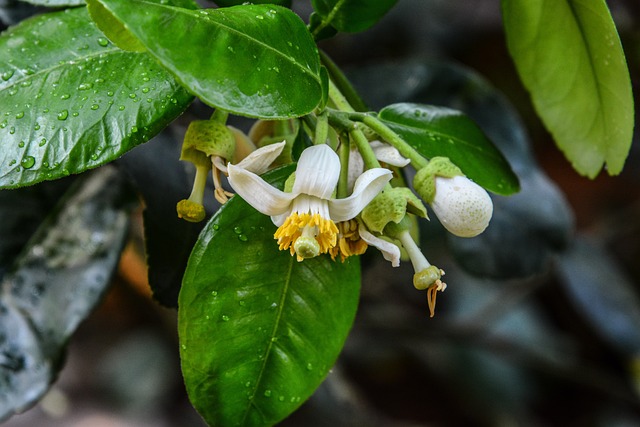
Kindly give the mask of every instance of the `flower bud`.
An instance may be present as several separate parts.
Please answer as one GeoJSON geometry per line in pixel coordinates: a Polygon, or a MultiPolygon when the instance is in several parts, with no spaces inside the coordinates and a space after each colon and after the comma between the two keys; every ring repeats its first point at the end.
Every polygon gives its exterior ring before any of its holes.
{"type": "Polygon", "coordinates": [[[435,196],[431,204],[432,209],[444,227],[453,234],[460,237],[473,237],[483,232],[487,227],[492,216],[493,208],[491,199],[484,189],[464,176],[456,176],[452,178],[435,177],[435,196]]]}

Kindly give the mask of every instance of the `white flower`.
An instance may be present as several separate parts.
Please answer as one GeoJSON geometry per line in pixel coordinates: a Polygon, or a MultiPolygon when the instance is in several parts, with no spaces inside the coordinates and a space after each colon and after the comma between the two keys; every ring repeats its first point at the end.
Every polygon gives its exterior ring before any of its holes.
{"type": "MultiPolygon", "coordinates": [[[[407,166],[410,162],[410,160],[402,157],[397,149],[388,144],[376,140],[369,143],[377,160],[392,166],[401,167],[407,166]]],[[[364,171],[364,161],[355,145],[350,149],[349,156],[348,189],[353,188],[355,181],[364,171]]]]}
{"type": "Polygon", "coordinates": [[[398,267],[400,264],[400,259],[401,255],[400,248],[395,244],[376,236],[370,232],[361,224],[358,231],[361,239],[371,246],[373,246],[381,252],[385,260],[390,261],[393,267],[398,267]]]}
{"type": "Polygon", "coordinates": [[[464,176],[459,175],[451,178],[447,178],[439,176],[435,177],[435,194],[430,205],[444,227],[451,233],[460,237],[473,237],[483,232],[487,227],[492,216],[493,208],[491,198],[484,189],[464,176]]]}
{"type": "Polygon", "coordinates": [[[260,212],[270,216],[275,225],[279,227],[274,236],[277,240],[281,250],[289,249],[292,255],[296,253],[298,261],[325,253],[336,245],[338,231],[335,222],[344,221],[354,218],[384,187],[393,175],[388,169],[376,168],[366,171],[356,180],[352,194],[348,198],[338,199],[332,198],[340,173],[340,162],[338,156],[329,146],[323,144],[310,147],[304,150],[297,165],[293,187],[290,193],[280,191],[266,182],[256,174],[236,165],[228,164],[229,182],[232,187],[244,200],[260,212]]]}

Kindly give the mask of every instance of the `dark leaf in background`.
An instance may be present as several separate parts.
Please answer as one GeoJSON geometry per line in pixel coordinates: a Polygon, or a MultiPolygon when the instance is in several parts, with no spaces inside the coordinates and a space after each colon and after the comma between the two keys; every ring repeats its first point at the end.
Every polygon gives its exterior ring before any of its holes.
{"type": "Polygon", "coordinates": [[[366,30],[377,22],[396,4],[397,0],[378,0],[374,2],[358,0],[312,0],[312,4],[316,14],[322,18],[317,20],[310,29],[315,36],[327,27],[331,26],[340,31],[349,32],[357,32],[366,30]]]}
{"type": "Polygon", "coordinates": [[[59,370],[65,344],[81,322],[93,309],[104,292],[117,265],[123,245],[128,235],[129,214],[135,201],[129,188],[114,168],[103,168],[85,176],[68,192],[58,210],[42,224],[16,262],[14,268],[3,277],[0,293],[0,420],[25,410],[45,393],[59,370]]]}
{"type": "MultiPolygon", "coordinates": [[[[146,144],[136,148],[117,161],[117,165],[125,171],[142,197],[145,207],[144,214],[144,230],[147,261],[149,269],[148,278],[155,300],[168,307],[177,307],[178,295],[187,261],[200,233],[206,222],[192,223],[178,218],[176,211],[177,202],[188,197],[192,187],[195,170],[191,163],[180,161],[181,141],[185,130],[176,124],[171,126],[146,144]]],[[[214,201],[212,185],[208,185],[205,200],[205,208],[210,215],[219,205],[214,201]]]]}
{"type": "Polygon", "coordinates": [[[448,64],[426,64],[415,61],[397,65],[378,66],[364,69],[354,74],[354,84],[364,95],[371,106],[376,107],[403,100],[409,102],[423,102],[450,107],[464,112],[476,123],[505,156],[520,179],[521,192],[509,197],[493,196],[494,212],[490,225],[480,236],[469,239],[448,236],[453,253],[461,264],[475,274],[497,278],[525,277],[540,272],[545,269],[554,252],[565,246],[569,240],[573,229],[573,215],[564,197],[551,180],[541,171],[528,147],[529,143],[522,124],[516,112],[502,95],[477,74],[462,67],[448,64]]]}
{"type": "Polygon", "coordinates": [[[14,25],[26,18],[33,15],[42,9],[22,1],[16,0],[0,0],[0,31],[4,30],[7,26],[14,25]]]}
{"type": "Polygon", "coordinates": [[[65,192],[73,182],[76,177],[71,177],[49,182],[44,182],[33,186],[11,190],[0,190],[0,241],[0,280],[5,271],[9,268],[45,217],[49,215],[54,207],[65,192]]]}
{"type": "Polygon", "coordinates": [[[633,284],[602,245],[594,240],[579,236],[567,250],[557,257],[557,263],[563,289],[568,295],[570,300],[595,330],[618,351],[629,357],[637,357],[640,352],[640,297],[637,286],[633,284]]]}

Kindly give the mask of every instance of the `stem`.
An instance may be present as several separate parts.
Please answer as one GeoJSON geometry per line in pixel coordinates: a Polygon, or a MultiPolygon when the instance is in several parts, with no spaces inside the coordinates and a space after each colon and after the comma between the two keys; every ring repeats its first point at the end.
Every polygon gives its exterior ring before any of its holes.
{"type": "Polygon", "coordinates": [[[348,181],[349,155],[349,151],[350,151],[348,143],[342,143],[338,149],[338,154],[340,159],[341,167],[339,179],[337,189],[337,198],[346,198],[348,195],[348,181]]]}
{"type": "Polygon", "coordinates": [[[196,166],[196,172],[191,194],[190,193],[189,200],[199,204],[203,204],[203,200],[207,177],[209,168],[204,166],[196,166]]]}
{"type": "Polygon", "coordinates": [[[364,162],[365,169],[380,168],[380,164],[376,158],[374,152],[364,134],[361,130],[355,128],[349,131],[349,135],[356,145],[357,148],[363,158],[364,162]]]}
{"type": "Polygon", "coordinates": [[[352,107],[357,111],[367,111],[367,106],[358,94],[354,88],[341,70],[325,52],[320,51],[320,56],[322,64],[327,68],[329,74],[330,80],[335,83],[337,90],[338,88],[352,107]]]}
{"type": "Polygon", "coordinates": [[[318,115],[316,124],[315,133],[315,137],[314,144],[316,145],[328,142],[327,141],[329,128],[328,121],[328,116],[326,111],[318,115]]]}
{"type": "Polygon", "coordinates": [[[229,114],[227,111],[222,110],[218,108],[216,108],[212,114],[210,118],[211,121],[214,121],[222,124],[226,124],[229,114]]]}
{"type": "Polygon", "coordinates": [[[351,114],[350,118],[361,122],[370,128],[375,132],[383,139],[398,150],[401,155],[409,159],[417,171],[428,164],[428,160],[423,157],[420,153],[408,144],[395,132],[375,117],[369,114],[351,114]]]}
{"type": "Polygon", "coordinates": [[[356,112],[349,103],[345,97],[332,80],[330,78],[329,83],[329,97],[333,102],[339,110],[349,112],[356,112]]]}
{"type": "Polygon", "coordinates": [[[431,265],[426,258],[411,236],[408,230],[405,230],[399,234],[398,238],[402,244],[410,258],[415,272],[418,273],[426,269],[431,266],[431,265]]]}

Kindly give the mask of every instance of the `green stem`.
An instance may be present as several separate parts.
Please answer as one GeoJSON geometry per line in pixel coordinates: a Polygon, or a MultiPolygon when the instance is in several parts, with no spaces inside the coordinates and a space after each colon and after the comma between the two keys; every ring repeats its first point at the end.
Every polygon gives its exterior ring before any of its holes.
{"type": "Polygon", "coordinates": [[[376,133],[384,140],[397,149],[401,155],[409,159],[416,170],[418,170],[424,167],[428,164],[428,160],[424,158],[421,154],[407,143],[400,136],[374,116],[367,114],[351,114],[350,119],[360,121],[371,129],[376,133]]]}
{"type": "Polygon", "coordinates": [[[320,53],[321,63],[327,68],[331,82],[333,82],[338,90],[344,95],[344,97],[353,108],[357,111],[366,111],[368,110],[366,105],[344,74],[340,69],[326,53],[321,50],[320,53]]]}
{"type": "Polygon", "coordinates": [[[211,121],[214,121],[222,124],[226,124],[229,114],[228,112],[218,108],[216,108],[212,114],[210,118],[211,121]]]}
{"type": "Polygon", "coordinates": [[[351,112],[356,112],[352,107],[348,101],[333,81],[329,80],[329,97],[333,102],[338,109],[342,111],[351,112]]]}
{"type": "Polygon", "coordinates": [[[358,150],[363,158],[365,169],[377,168],[381,167],[380,164],[376,158],[372,148],[371,147],[369,142],[362,131],[356,128],[349,131],[349,135],[352,141],[355,143],[358,150]]]}
{"type": "Polygon", "coordinates": [[[327,141],[328,133],[329,129],[327,112],[325,111],[317,116],[317,119],[315,131],[315,137],[314,144],[316,145],[328,142],[327,141]]]}
{"type": "Polygon", "coordinates": [[[348,143],[343,143],[339,146],[338,153],[341,165],[340,175],[337,188],[337,198],[346,198],[348,195],[348,183],[349,151],[350,151],[348,143]]]}

